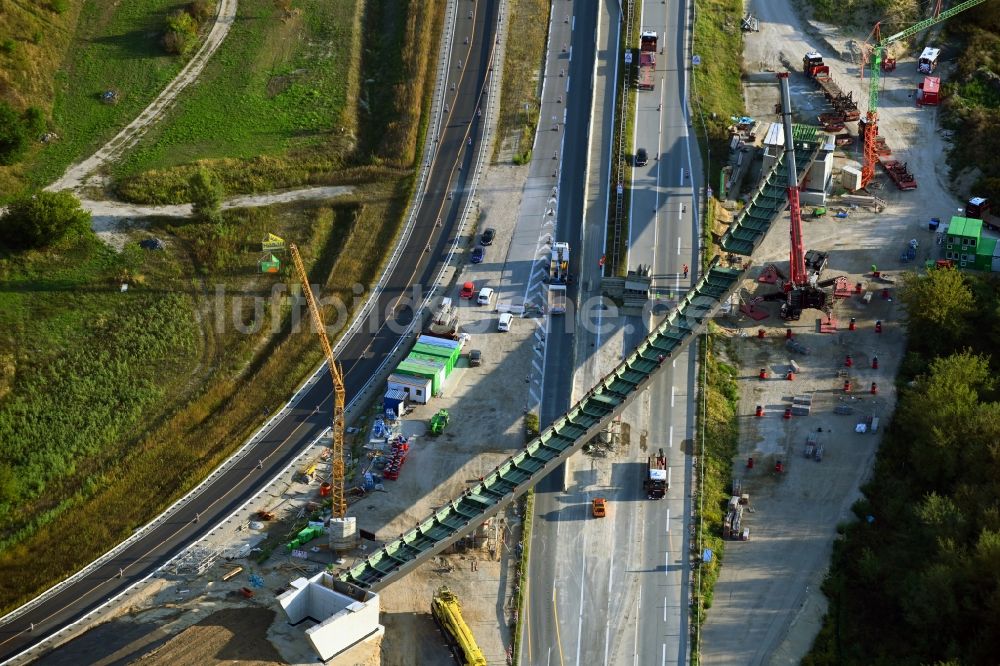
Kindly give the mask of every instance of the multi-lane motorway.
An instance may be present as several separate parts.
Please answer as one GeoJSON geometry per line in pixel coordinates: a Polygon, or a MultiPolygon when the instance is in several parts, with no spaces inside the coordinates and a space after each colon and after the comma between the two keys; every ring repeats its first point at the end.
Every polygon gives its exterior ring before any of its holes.
{"type": "MultiPolygon", "coordinates": [[[[684,352],[624,417],[631,426],[630,446],[607,461],[578,458],[537,485],[527,613],[522,637],[523,663],[534,665],[565,664],[647,664],[686,663],[688,656],[689,533],[691,461],[683,446],[693,429],[695,381],[694,356],[684,352]],[[662,447],[670,458],[671,489],[665,501],[646,500],[640,481],[646,455],[662,447]],[[588,501],[600,494],[612,500],[609,518],[591,519],[588,501]]],[[[691,285],[698,262],[696,203],[691,175],[701,172],[696,148],[689,144],[686,97],[688,4],[646,0],[634,20],[660,36],[654,90],[637,93],[636,146],[648,149],[649,163],[633,171],[628,267],[652,266],[658,301],[668,306],[691,285]]],[[[603,252],[614,91],[619,87],[618,2],[605,0],[596,7],[600,29],[597,35],[596,63],[584,50],[592,40],[594,5],[575,3],[575,30],[572,36],[573,64],[594,71],[589,174],[565,158],[563,176],[576,183],[589,178],[584,200],[588,208],[564,219],[560,209],[559,235],[583,250],[577,303],[599,294],[597,260],[603,252]],[[582,213],[586,223],[581,231],[574,226],[582,213]]],[[[650,317],[616,318],[606,322],[621,328],[618,334],[581,327],[578,318],[573,342],[565,332],[549,332],[542,424],[566,410],[575,372],[577,387],[589,387],[648,331],[650,317]]],[[[586,144],[587,131],[567,126],[566,143],[586,144]]],[[[567,206],[570,193],[563,189],[559,205],[567,206]]],[[[573,95],[574,104],[591,103],[573,95]]],[[[583,313],[593,321],[597,312],[583,313]]]]}
{"type": "MultiPolygon", "coordinates": [[[[448,255],[468,196],[467,192],[481,145],[482,118],[475,113],[483,102],[492,68],[498,21],[499,0],[480,0],[474,3],[458,3],[444,100],[446,104],[419,212],[395,267],[383,282],[370,319],[342,344],[338,356],[343,365],[348,397],[358,394],[396,344],[400,333],[411,321],[412,309],[398,306],[406,301],[415,285],[421,285],[425,294],[448,255]],[[394,325],[387,325],[386,313],[393,313],[394,325]]],[[[280,472],[306,444],[315,439],[329,424],[327,413],[333,389],[326,373],[247,451],[242,463],[231,466],[188,503],[113,558],[0,625],[0,661],[4,661],[30,648],[150,574],[255,494],[261,486],[280,472]],[[312,414],[318,405],[321,413],[312,414]]]]}

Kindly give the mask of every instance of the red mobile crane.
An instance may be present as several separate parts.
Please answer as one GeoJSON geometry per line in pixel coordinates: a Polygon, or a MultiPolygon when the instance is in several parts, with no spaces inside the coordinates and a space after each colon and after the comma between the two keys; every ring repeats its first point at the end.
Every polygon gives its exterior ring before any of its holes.
{"type": "Polygon", "coordinates": [[[791,98],[788,79],[789,72],[778,73],[781,95],[781,110],[784,133],[784,164],[788,174],[786,193],[788,198],[790,222],[790,275],[781,293],[772,296],[783,297],[784,302],[781,307],[781,318],[788,320],[798,320],[802,310],[810,308],[823,309],[826,303],[827,293],[817,286],[818,275],[825,267],[828,255],[820,252],[804,250],[799,192],[798,173],[795,158],[795,144],[793,135],[791,115],[791,98]]]}

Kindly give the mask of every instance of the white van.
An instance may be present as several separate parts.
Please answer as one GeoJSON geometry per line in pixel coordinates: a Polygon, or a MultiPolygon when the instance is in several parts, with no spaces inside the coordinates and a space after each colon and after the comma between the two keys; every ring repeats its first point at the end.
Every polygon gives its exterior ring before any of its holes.
{"type": "Polygon", "coordinates": [[[510,313],[503,313],[499,316],[498,325],[498,331],[503,332],[509,332],[512,324],[513,319],[513,315],[510,313]]]}
{"type": "Polygon", "coordinates": [[[480,291],[478,295],[477,302],[480,305],[490,305],[493,297],[494,291],[491,287],[483,287],[480,291]]]}

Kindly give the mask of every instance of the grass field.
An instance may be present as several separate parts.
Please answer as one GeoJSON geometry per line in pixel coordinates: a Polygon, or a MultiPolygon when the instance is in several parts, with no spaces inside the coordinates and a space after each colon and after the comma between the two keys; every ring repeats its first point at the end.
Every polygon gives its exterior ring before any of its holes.
{"type": "Polygon", "coordinates": [[[544,60],[551,3],[546,0],[511,0],[508,24],[509,36],[505,47],[503,76],[493,160],[516,131],[515,160],[523,164],[529,162],[540,110],[541,76],[544,60]]]}
{"type": "MultiPolygon", "coordinates": [[[[699,632],[705,617],[704,611],[712,607],[713,593],[723,559],[725,543],[721,537],[725,508],[729,499],[732,482],[732,459],[736,452],[738,441],[738,426],[736,414],[739,398],[737,380],[738,370],[725,362],[727,339],[710,326],[709,333],[700,347],[705,363],[705,372],[698,403],[702,468],[699,473],[699,490],[698,523],[700,548],[710,548],[714,555],[711,562],[701,564],[697,571],[694,605],[695,632],[699,632]]],[[[698,652],[699,638],[692,641],[691,664],[697,664],[700,656],[698,652]]]]}
{"type": "MultiPolygon", "coordinates": [[[[409,169],[414,162],[416,146],[426,128],[425,106],[432,90],[434,58],[443,20],[439,11],[426,11],[417,3],[401,3],[384,0],[368,0],[363,15],[352,18],[360,28],[352,35],[357,53],[341,56],[350,72],[365,72],[363,82],[360,76],[327,75],[327,84],[344,90],[342,108],[318,124],[333,131],[311,130],[303,134],[270,118],[256,123],[254,114],[267,113],[267,106],[247,106],[248,116],[240,127],[253,133],[222,152],[232,156],[222,159],[200,159],[220,156],[218,152],[201,152],[211,128],[189,114],[189,101],[181,100],[178,120],[191,140],[181,146],[181,153],[168,155],[158,144],[170,142],[165,137],[179,135],[172,127],[150,135],[115,173],[119,178],[115,188],[120,197],[136,203],[179,203],[187,201],[187,181],[194,160],[216,173],[230,194],[259,192],[296,186],[371,182],[398,177],[400,169],[409,169]],[[270,128],[271,136],[256,140],[257,127],[270,128]],[[150,158],[155,152],[165,155],[160,168],[152,168],[158,163],[150,158]],[[400,50],[399,44],[411,45],[400,50]]],[[[271,36],[252,50],[263,71],[250,77],[262,91],[270,74],[267,43],[271,36]]],[[[324,6],[323,13],[337,11],[343,25],[351,15],[350,7],[361,7],[361,0],[338,0],[334,8],[324,6]]],[[[199,89],[190,94],[201,105],[225,104],[226,96],[206,93],[199,89]]],[[[256,31],[272,35],[276,27],[262,22],[256,31]]],[[[230,63],[221,77],[232,78],[236,64],[230,63]]]]}
{"type": "MultiPolygon", "coordinates": [[[[631,156],[633,151],[635,118],[637,105],[637,91],[633,83],[638,75],[638,65],[636,61],[630,68],[623,66],[620,72],[620,77],[629,77],[628,93],[624,93],[620,79],[618,83],[615,101],[614,136],[612,145],[617,146],[623,132],[621,121],[624,116],[624,155],[612,150],[610,172],[615,180],[620,169],[624,164],[624,170],[621,220],[618,247],[618,263],[614,266],[615,224],[617,193],[614,187],[609,189],[609,200],[607,234],[605,242],[605,252],[609,267],[608,274],[625,276],[628,268],[626,260],[629,240],[629,219],[631,180],[631,156]]],[[[641,4],[636,0],[625,0],[632,3],[634,13],[631,32],[627,32],[624,21],[620,28],[621,62],[626,51],[638,47],[639,41],[641,4]]]]}
{"type": "MultiPolygon", "coordinates": [[[[74,11],[80,13],[72,39],[67,39],[60,29],[53,27],[53,52],[33,63],[30,76],[54,81],[51,88],[26,86],[27,99],[51,111],[50,128],[59,136],[58,140],[37,147],[22,164],[0,171],[0,182],[7,185],[1,196],[8,196],[27,186],[43,186],[60,176],[68,165],[97,148],[135,117],[181,69],[185,59],[166,55],[159,41],[166,15],[181,5],[175,0],[134,0],[120,3],[77,2],[69,3],[73,10],[67,12],[67,22],[74,11]],[[99,94],[109,90],[119,91],[120,103],[111,105],[100,103],[99,94]],[[61,66],[57,73],[49,69],[61,66]]],[[[28,58],[30,46],[25,44],[23,56],[28,58]]],[[[41,38],[41,45],[46,45],[47,31],[41,38]]]]}
{"type": "Polygon", "coordinates": [[[706,165],[706,183],[717,184],[719,170],[723,164],[721,159],[728,155],[728,128],[730,116],[742,114],[744,107],[743,93],[741,85],[743,38],[739,27],[743,9],[743,0],[696,0],[696,20],[694,26],[694,53],[701,56],[701,64],[693,68],[691,92],[694,125],[698,132],[699,146],[706,165]]]}
{"type": "MultiPolygon", "coordinates": [[[[259,240],[268,231],[299,244],[312,281],[323,285],[324,296],[339,294],[349,303],[353,284],[374,282],[395,239],[414,185],[412,170],[367,164],[344,169],[306,150],[311,163],[294,154],[207,163],[225,174],[235,164],[255,174],[255,183],[274,182],[275,175],[355,183],[353,195],[335,201],[226,212],[220,224],[154,222],[148,230],[168,243],[164,252],[141,252],[130,247],[120,256],[91,240],[41,254],[0,257],[7,289],[0,292],[4,329],[0,337],[0,441],[0,509],[9,512],[0,524],[0,613],[19,604],[99,555],[200,481],[260,424],[263,409],[275,410],[321,359],[310,329],[291,330],[291,300],[270,295],[274,282],[288,282],[287,263],[279,276],[258,274],[259,240]],[[48,464],[41,457],[63,441],[74,444],[65,460],[48,464]],[[30,435],[8,455],[6,434],[18,430],[30,435]],[[61,435],[52,445],[38,434],[43,427],[61,435]],[[119,276],[130,272],[128,293],[118,292],[119,276]],[[4,481],[22,474],[38,482],[13,485],[4,481]],[[318,176],[310,172],[314,163],[326,165],[318,176]],[[109,414],[110,405],[120,405],[124,414],[109,414]],[[255,298],[262,306],[255,320],[255,298]]],[[[413,144],[426,126],[434,61],[431,56],[442,26],[444,5],[413,2],[387,24],[398,28],[399,41],[382,40],[381,48],[399,50],[410,74],[408,94],[396,96],[397,109],[380,109],[380,118],[405,117],[408,121],[390,131],[413,144]]],[[[364,137],[371,114],[344,121],[364,137]]],[[[417,146],[399,146],[396,154],[413,155],[417,146]]],[[[189,167],[173,167],[162,173],[176,174],[189,167]]],[[[365,40],[379,33],[366,29],[365,40]]]]}
{"type": "Polygon", "coordinates": [[[186,90],[165,117],[112,169],[115,176],[130,175],[151,169],[161,169],[202,159],[251,157],[328,143],[345,128],[344,114],[347,102],[349,65],[354,44],[352,32],[362,0],[299,0],[287,19],[271,0],[241,0],[235,21],[228,36],[203,71],[197,83],[186,90]]]}

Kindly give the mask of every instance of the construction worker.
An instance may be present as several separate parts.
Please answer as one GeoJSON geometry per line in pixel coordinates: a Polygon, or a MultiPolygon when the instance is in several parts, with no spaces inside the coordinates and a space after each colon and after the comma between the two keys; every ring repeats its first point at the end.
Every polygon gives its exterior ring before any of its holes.
{"type": "Polygon", "coordinates": [[[687,278],[689,273],[689,269],[687,264],[683,264],[682,270],[683,272],[683,276],[685,279],[687,278]]]}

